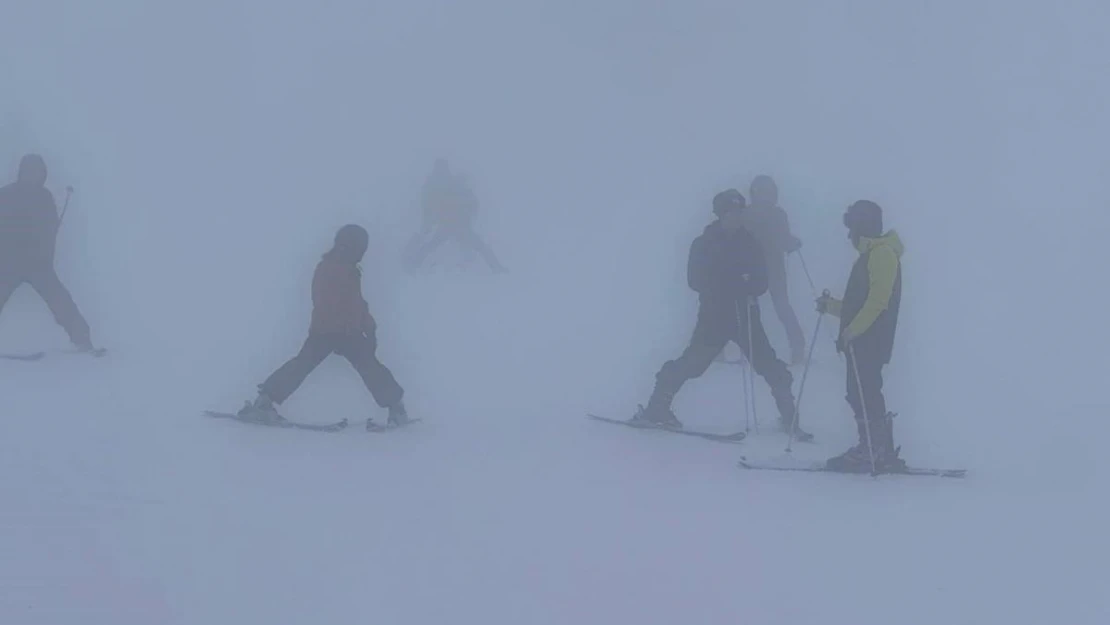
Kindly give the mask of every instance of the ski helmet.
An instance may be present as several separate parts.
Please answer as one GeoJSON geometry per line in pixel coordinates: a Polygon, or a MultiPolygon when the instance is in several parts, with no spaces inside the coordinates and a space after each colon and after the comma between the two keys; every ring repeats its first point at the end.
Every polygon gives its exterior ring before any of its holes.
{"type": "Polygon", "coordinates": [[[779,192],[777,185],[773,179],[768,175],[758,175],[752,180],[749,191],[752,202],[754,204],[765,206],[773,206],[777,205],[779,192]]]}
{"type": "Polygon", "coordinates": [[[721,192],[716,195],[713,200],[713,213],[719,217],[733,210],[741,210],[745,208],[747,204],[746,199],[738,190],[732,188],[721,192]]]}
{"type": "Polygon", "coordinates": [[[18,177],[18,181],[32,184],[41,185],[45,184],[47,177],[47,168],[44,159],[39,154],[28,154],[23,156],[19,164],[18,177]]]}
{"type": "Polygon", "coordinates": [[[365,253],[368,246],[369,239],[367,231],[359,225],[353,224],[348,224],[339,229],[335,236],[334,242],[336,250],[341,250],[347,252],[359,261],[365,253]]]}
{"type": "Polygon", "coordinates": [[[881,236],[883,229],[883,217],[881,207],[875,202],[867,200],[861,200],[852,204],[845,213],[843,219],[844,224],[849,230],[852,235],[871,237],[881,236]]]}

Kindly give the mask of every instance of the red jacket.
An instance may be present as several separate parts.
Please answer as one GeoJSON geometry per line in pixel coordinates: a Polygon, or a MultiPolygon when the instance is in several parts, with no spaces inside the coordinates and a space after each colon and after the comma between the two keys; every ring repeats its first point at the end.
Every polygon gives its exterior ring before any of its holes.
{"type": "Polygon", "coordinates": [[[326,256],[318,264],[314,275],[312,287],[313,309],[310,334],[349,333],[374,333],[375,322],[361,293],[361,272],[357,266],[326,256]]]}

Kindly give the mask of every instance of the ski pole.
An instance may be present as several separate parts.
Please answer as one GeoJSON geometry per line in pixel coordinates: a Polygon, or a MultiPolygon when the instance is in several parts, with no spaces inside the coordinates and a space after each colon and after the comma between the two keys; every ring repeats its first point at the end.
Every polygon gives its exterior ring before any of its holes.
{"type": "Polygon", "coordinates": [[[813,280],[809,271],[803,255],[801,249],[797,249],[797,254],[800,260],[802,268],[810,286],[815,299],[817,295],[817,291],[813,280]]]}
{"type": "Polygon", "coordinates": [[[863,415],[865,432],[872,472],[872,476],[877,475],[876,464],[873,448],[870,426],[861,380],[859,374],[857,361],[852,343],[848,343],[848,348],[849,356],[850,357],[860,402],[861,411],[863,415]]]}
{"type": "MultiPolygon", "coordinates": [[[[809,351],[803,372],[795,405],[792,427],[785,450],[787,454],[792,452],[792,444],[797,432],[800,415],[800,407],[810,367],[814,353],[815,346],[824,314],[820,312],[809,347],[809,351]]],[[[829,291],[825,290],[824,295],[829,296],[829,291]]]]}
{"type": "Polygon", "coordinates": [[[66,186],[66,194],[62,210],[59,217],[58,224],[59,229],[66,214],[74,188],[71,186],[66,186]]]}
{"type": "MultiPolygon", "coordinates": [[[[809,266],[806,265],[806,256],[802,255],[800,250],[798,250],[798,260],[801,261],[801,271],[806,272],[806,278],[809,282],[809,290],[814,293],[814,299],[817,300],[817,286],[814,282],[813,275],[809,275],[809,266]]],[[[814,333],[814,341],[817,341],[817,335],[814,333]]],[[[828,290],[826,289],[824,294],[828,294],[828,290]]],[[[837,336],[832,336],[835,341],[837,336]]]]}
{"type": "Polygon", "coordinates": [[[747,328],[748,339],[747,343],[748,379],[748,385],[750,389],[752,417],[756,433],[759,434],[759,424],[754,386],[754,353],[752,323],[752,310],[755,300],[753,297],[749,296],[747,300],[747,328]]]}
{"type": "MultiPolygon", "coordinates": [[[[751,432],[751,406],[749,398],[748,383],[748,377],[745,370],[742,379],[742,386],[745,414],[745,433],[751,432]]],[[[737,322],[737,333],[739,336],[740,316],[740,306],[739,301],[735,301],[735,315],[737,322]]],[[[745,352],[743,360],[735,361],[746,369],[748,366],[747,354],[745,352]]]]}

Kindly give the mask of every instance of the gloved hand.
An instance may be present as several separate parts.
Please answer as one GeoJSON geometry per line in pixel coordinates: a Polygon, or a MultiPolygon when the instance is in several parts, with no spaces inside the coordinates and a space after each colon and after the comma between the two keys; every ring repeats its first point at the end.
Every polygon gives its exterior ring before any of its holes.
{"type": "Polygon", "coordinates": [[[837,352],[846,352],[849,348],[852,342],[859,337],[849,327],[845,327],[838,338],[837,343],[837,352]]]}
{"type": "Polygon", "coordinates": [[[832,306],[836,301],[831,295],[827,289],[816,301],[816,310],[821,314],[825,314],[829,313],[832,306]]]}
{"type": "Polygon", "coordinates": [[[792,253],[798,251],[802,246],[802,241],[798,237],[791,235],[787,241],[786,250],[787,253],[792,253]]]}

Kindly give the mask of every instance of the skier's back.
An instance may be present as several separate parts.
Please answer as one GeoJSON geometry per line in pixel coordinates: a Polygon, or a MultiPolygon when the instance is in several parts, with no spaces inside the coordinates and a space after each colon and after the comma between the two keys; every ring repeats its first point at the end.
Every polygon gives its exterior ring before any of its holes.
{"type": "Polygon", "coordinates": [[[0,311],[21,284],[27,283],[43,298],[59,324],[64,328],[73,344],[82,350],[92,350],[90,330],[68,291],[57,276],[54,265],[57,232],[60,222],[54,197],[45,186],[47,167],[41,156],[29,153],[21,159],[16,182],[0,188],[0,311]]]}

